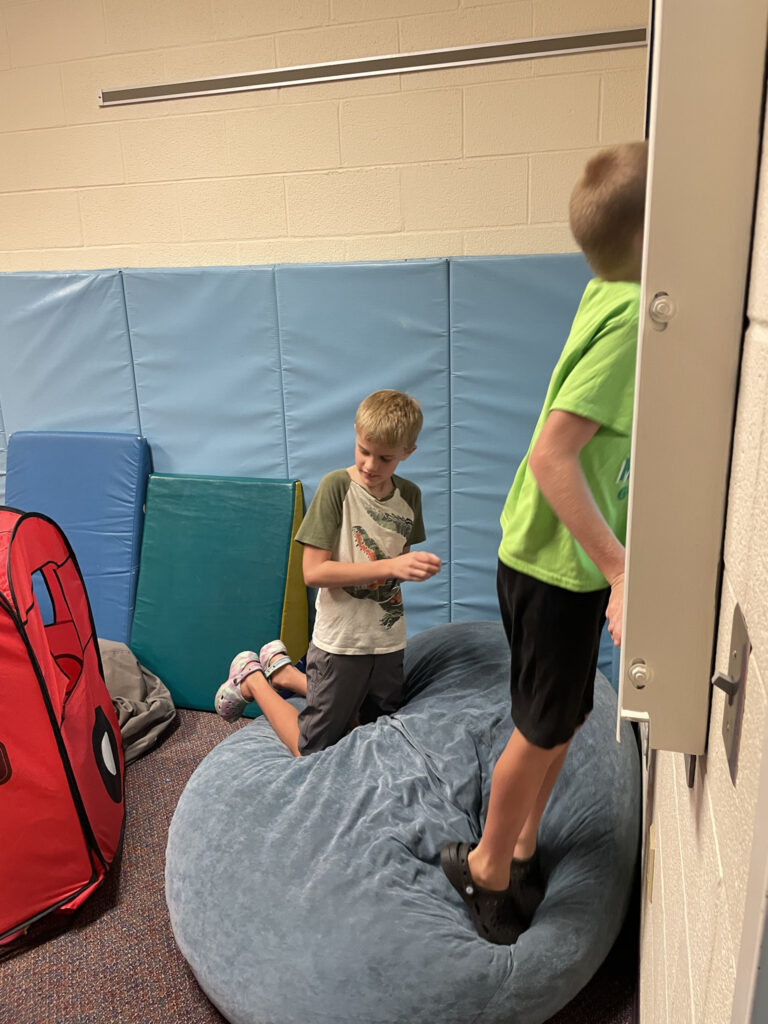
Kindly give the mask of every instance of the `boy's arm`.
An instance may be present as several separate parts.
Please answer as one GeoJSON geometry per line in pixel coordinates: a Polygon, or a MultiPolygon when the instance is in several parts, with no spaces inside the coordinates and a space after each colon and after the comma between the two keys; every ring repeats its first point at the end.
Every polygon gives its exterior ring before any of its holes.
{"type": "Polygon", "coordinates": [[[421,551],[404,553],[394,558],[363,562],[339,562],[331,559],[331,551],[305,544],[303,552],[302,566],[306,585],[312,587],[324,587],[363,586],[372,585],[393,577],[401,580],[416,581],[426,580],[441,569],[441,561],[437,555],[421,551]]]}
{"type": "Polygon", "coordinates": [[[612,589],[606,613],[610,633],[616,646],[621,644],[625,550],[605,520],[596,503],[584,475],[579,458],[581,450],[599,429],[600,423],[572,413],[555,409],[548,416],[530,455],[529,465],[542,493],[555,513],[606,578],[612,589]]]}

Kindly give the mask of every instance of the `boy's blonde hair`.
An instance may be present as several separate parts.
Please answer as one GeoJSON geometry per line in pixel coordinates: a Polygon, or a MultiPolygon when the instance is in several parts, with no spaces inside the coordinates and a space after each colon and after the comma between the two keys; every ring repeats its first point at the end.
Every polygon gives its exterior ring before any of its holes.
{"type": "Polygon", "coordinates": [[[389,446],[394,449],[401,448],[409,452],[414,448],[423,423],[423,415],[418,401],[409,395],[396,390],[385,389],[374,392],[364,399],[358,407],[355,419],[355,426],[359,434],[369,441],[389,446]]]}
{"type": "Polygon", "coordinates": [[[645,202],[648,148],[646,140],[621,144],[602,150],[589,160],[573,190],[570,202],[570,225],[574,236],[590,265],[598,276],[615,279],[633,262],[635,241],[643,226],[645,202]]]}

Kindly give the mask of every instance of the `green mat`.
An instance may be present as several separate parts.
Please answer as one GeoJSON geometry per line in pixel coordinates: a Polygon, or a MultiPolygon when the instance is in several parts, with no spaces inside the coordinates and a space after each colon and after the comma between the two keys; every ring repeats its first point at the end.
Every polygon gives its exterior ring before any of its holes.
{"type": "Polygon", "coordinates": [[[294,660],[305,654],[308,642],[307,596],[301,571],[301,547],[293,540],[304,510],[300,481],[153,474],[149,478],[138,583],[130,646],[139,661],[163,680],[178,707],[211,710],[216,689],[226,677],[231,659],[242,649],[254,649],[281,636],[294,660]]]}

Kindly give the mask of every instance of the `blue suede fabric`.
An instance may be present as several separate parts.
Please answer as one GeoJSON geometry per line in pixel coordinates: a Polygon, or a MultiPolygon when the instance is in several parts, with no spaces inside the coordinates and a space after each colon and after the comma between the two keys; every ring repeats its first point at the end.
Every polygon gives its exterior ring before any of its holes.
{"type": "Polygon", "coordinates": [[[594,712],[574,740],[541,825],[540,852],[547,881],[546,896],[529,928],[511,948],[490,944],[476,935],[463,904],[439,868],[439,850],[448,840],[476,841],[485,815],[493,766],[512,730],[508,706],[508,651],[500,623],[472,622],[438,626],[411,639],[406,655],[408,702],[398,714],[352,732],[331,749],[294,760],[261,718],[218,745],[195,771],[181,797],[170,828],[166,870],[166,893],[174,935],[204,991],[229,1021],[244,1024],[540,1024],[570,1000],[594,974],[619,933],[632,889],[640,830],[640,776],[638,752],[631,728],[623,726],[621,744],[615,740],[616,696],[606,680],[597,674],[594,712]]]}

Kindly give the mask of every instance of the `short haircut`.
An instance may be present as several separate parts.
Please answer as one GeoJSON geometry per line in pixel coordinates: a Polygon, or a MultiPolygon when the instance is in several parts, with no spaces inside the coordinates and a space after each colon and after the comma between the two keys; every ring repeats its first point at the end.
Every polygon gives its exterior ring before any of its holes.
{"type": "Polygon", "coordinates": [[[610,276],[624,268],[632,257],[632,247],[637,234],[643,227],[646,187],[648,146],[646,141],[621,144],[602,150],[589,160],[573,190],[570,202],[570,226],[576,240],[593,270],[600,276],[610,276]]]}
{"type": "Polygon", "coordinates": [[[384,389],[372,393],[362,401],[357,410],[355,421],[355,426],[359,434],[369,441],[409,451],[414,448],[423,423],[423,415],[418,401],[409,395],[396,390],[384,389]]]}

